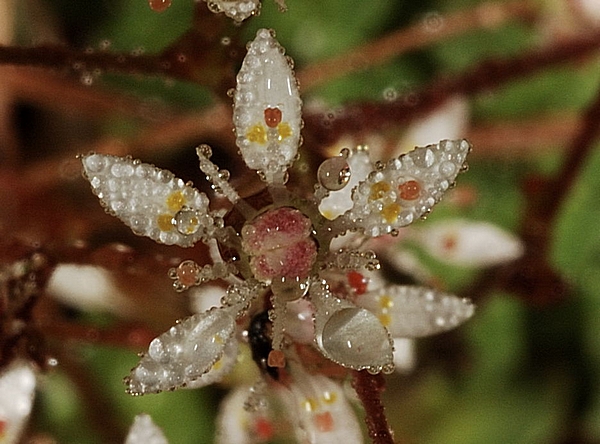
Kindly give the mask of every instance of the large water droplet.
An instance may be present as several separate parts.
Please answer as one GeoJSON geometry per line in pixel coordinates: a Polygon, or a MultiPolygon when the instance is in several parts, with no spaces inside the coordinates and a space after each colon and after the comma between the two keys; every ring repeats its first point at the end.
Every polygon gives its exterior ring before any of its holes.
{"type": "Polygon", "coordinates": [[[383,326],[374,314],[365,309],[353,307],[355,308],[346,308],[334,313],[324,326],[321,336],[321,344],[328,356],[335,361],[344,366],[357,369],[380,367],[388,365],[392,362],[392,347],[387,330],[383,326]]]}

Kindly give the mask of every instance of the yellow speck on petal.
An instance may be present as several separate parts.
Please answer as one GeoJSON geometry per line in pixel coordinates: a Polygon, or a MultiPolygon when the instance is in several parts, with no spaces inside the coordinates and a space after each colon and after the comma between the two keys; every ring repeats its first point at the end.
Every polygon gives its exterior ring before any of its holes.
{"type": "Polygon", "coordinates": [[[383,198],[391,189],[391,185],[387,182],[381,181],[377,182],[371,186],[369,200],[377,200],[383,198]]]}
{"type": "Polygon", "coordinates": [[[393,223],[397,221],[399,214],[401,210],[401,206],[395,203],[390,203],[392,204],[385,205],[382,209],[380,213],[381,215],[387,223],[393,223]]]}
{"type": "Polygon", "coordinates": [[[172,222],[173,216],[169,214],[162,214],[157,217],[157,223],[160,230],[163,231],[168,232],[166,231],[171,231],[174,227],[172,222]]]}
{"type": "Polygon", "coordinates": [[[214,365],[213,363],[212,370],[218,370],[223,366],[223,362],[222,359],[219,359],[214,365]]]}
{"type": "Polygon", "coordinates": [[[220,334],[215,334],[212,339],[212,342],[218,344],[222,344],[225,342],[220,334]]]}
{"type": "Polygon", "coordinates": [[[287,122],[283,122],[278,124],[277,128],[278,134],[278,140],[281,141],[286,138],[291,136],[293,133],[292,129],[288,123],[287,122]]]}
{"type": "Polygon", "coordinates": [[[171,211],[175,213],[179,211],[183,207],[186,202],[186,199],[181,191],[175,191],[168,196],[166,202],[167,206],[171,211]]]}
{"type": "Polygon", "coordinates": [[[324,217],[329,220],[332,220],[336,218],[336,216],[332,211],[326,210],[320,210],[320,211],[323,216],[324,217]]]}
{"type": "Polygon", "coordinates": [[[251,142],[255,143],[264,144],[267,142],[267,133],[263,125],[259,124],[255,124],[248,130],[246,134],[246,138],[251,142]]]}
{"type": "Polygon", "coordinates": [[[390,314],[386,313],[382,313],[378,315],[378,318],[383,326],[388,327],[391,325],[392,319],[390,314]]]}
{"type": "Polygon", "coordinates": [[[317,406],[317,402],[315,399],[311,398],[306,398],[302,403],[302,408],[308,412],[311,412],[316,410],[317,406]]]}
{"type": "Polygon", "coordinates": [[[392,298],[388,295],[382,295],[379,299],[378,301],[379,305],[382,309],[388,309],[392,307],[393,307],[394,303],[392,298]]]}
{"type": "Polygon", "coordinates": [[[323,400],[326,404],[332,404],[336,402],[337,398],[337,396],[336,392],[325,391],[322,396],[323,400]]]}

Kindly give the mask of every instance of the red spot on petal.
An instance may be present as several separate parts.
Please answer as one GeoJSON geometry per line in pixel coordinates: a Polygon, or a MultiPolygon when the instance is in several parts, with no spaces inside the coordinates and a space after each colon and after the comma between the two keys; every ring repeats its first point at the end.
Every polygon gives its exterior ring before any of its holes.
{"type": "Polygon", "coordinates": [[[458,242],[456,237],[451,235],[449,235],[444,238],[442,242],[442,246],[443,250],[450,252],[456,248],[458,242]]]}
{"type": "Polygon", "coordinates": [[[315,422],[317,429],[321,432],[331,432],[334,428],[334,421],[331,413],[329,411],[322,413],[315,415],[315,422]]]}
{"type": "Polygon", "coordinates": [[[163,12],[171,6],[171,0],[148,0],[149,5],[152,10],[156,12],[163,12]]]}
{"type": "Polygon", "coordinates": [[[282,111],[278,108],[266,108],[264,111],[264,118],[266,125],[270,128],[276,128],[279,123],[281,122],[282,118],[282,111]]]}
{"type": "Polygon", "coordinates": [[[421,185],[416,180],[410,180],[400,185],[399,186],[400,198],[404,200],[413,200],[417,199],[420,195],[421,191],[421,185]]]}
{"type": "Polygon", "coordinates": [[[366,292],[369,281],[367,278],[360,273],[356,271],[350,271],[347,275],[348,282],[350,286],[354,291],[357,295],[361,295],[366,292]]]}
{"type": "Polygon", "coordinates": [[[274,427],[271,421],[264,417],[258,417],[255,422],[254,426],[254,430],[256,434],[259,441],[268,441],[272,439],[274,434],[274,427]]]}

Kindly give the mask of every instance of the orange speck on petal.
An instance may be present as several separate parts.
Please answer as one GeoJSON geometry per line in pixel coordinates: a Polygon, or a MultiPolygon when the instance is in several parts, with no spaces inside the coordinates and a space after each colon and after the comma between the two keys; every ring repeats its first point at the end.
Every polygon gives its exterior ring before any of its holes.
{"type": "Polygon", "coordinates": [[[315,422],[317,429],[321,432],[331,432],[334,428],[334,421],[331,413],[329,411],[315,415],[315,422]]]}
{"type": "Polygon", "coordinates": [[[357,295],[361,295],[366,292],[369,281],[365,276],[358,272],[353,270],[348,273],[347,276],[348,282],[350,286],[354,291],[357,295]]]}
{"type": "Polygon", "coordinates": [[[267,364],[269,367],[284,368],[286,364],[286,361],[284,353],[280,350],[271,350],[268,356],[267,360],[267,364]]]}
{"type": "Polygon", "coordinates": [[[269,441],[273,438],[274,432],[274,427],[271,421],[266,418],[261,416],[257,418],[254,424],[254,430],[256,434],[259,441],[269,441]]]}
{"type": "Polygon", "coordinates": [[[280,123],[282,119],[282,111],[278,108],[266,108],[264,111],[264,118],[266,125],[270,128],[276,128],[280,123]]]}
{"type": "Polygon", "coordinates": [[[399,186],[400,198],[404,200],[413,200],[417,199],[420,195],[421,191],[421,186],[418,181],[412,180],[403,183],[399,186]]]}

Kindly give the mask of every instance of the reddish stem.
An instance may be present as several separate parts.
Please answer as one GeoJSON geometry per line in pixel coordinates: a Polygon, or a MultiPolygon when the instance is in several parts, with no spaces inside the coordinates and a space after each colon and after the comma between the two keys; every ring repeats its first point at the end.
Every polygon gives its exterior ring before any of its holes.
{"type": "Polygon", "coordinates": [[[366,413],[365,421],[367,425],[369,436],[371,437],[373,444],[394,444],[393,432],[387,421],[383,404],[380,397],[385,388],[385,378],[381,373],[374,375],[364,371],[354,371],[352,385],[361,401],[366,413]]]}

